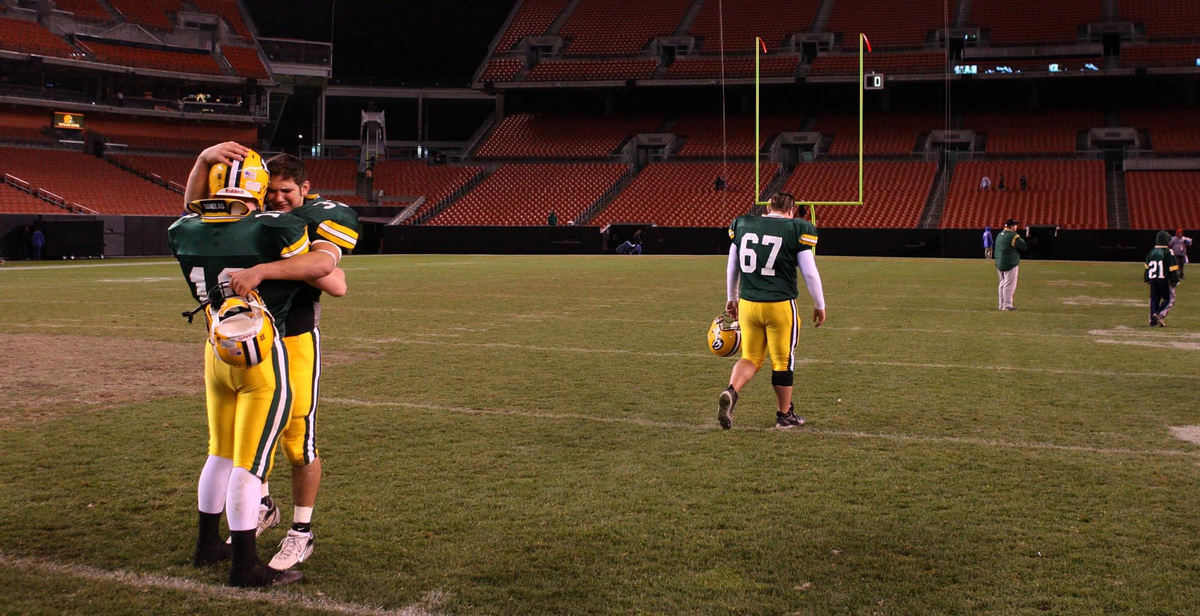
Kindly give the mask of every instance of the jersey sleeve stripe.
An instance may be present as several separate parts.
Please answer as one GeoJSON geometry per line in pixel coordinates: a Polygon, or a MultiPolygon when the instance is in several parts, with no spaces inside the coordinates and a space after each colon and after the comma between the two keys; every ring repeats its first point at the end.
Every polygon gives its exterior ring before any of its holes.
{"type": "Polygon", "coordinates": [[[346,249],[353,249],[356,245],[358,237],[358,233],[352,229],[328,220],[321,223],[317,228],[317,234],[335,244],[346,249]]]}
{"type": "Polygon", "coordinates": [[[308,251],[309,245],[307,235],[301,237],[298,241],[289,246],[285,247],[280,253],[282,258],[288,258],[302,254],[308,251]]]}
{"type": "Polygon", "coordinates": [[[802,234],[799,239],[800,243],[809,246],[816,246],[818,241],[817,235],[806,234],[802,234]]]}

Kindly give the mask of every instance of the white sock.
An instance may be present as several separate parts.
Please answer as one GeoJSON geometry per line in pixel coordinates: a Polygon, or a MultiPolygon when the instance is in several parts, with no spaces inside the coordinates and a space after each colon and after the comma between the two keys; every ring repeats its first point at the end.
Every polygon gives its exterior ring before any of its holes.
{"type": "Polygon", "coordinates": [[[261,480],[244,468],[235,467],[229,475],[229,483],[226,498],[226,514],[231,532],[257,529],[260,499],[260,488],[261,480]]]}
{"type": "Polygon", "coordinates": [[[200,475],[198,486],[198,510],[204,513],[219,514],[224,510],[226,502],[227,487],[233,463],[232,459],[209,455],[200,475]]]}
{"type": "Polygon", "coordinates": [[[305,507],[297,506],[294,508],[293,523],[296,524],[310,524],[313,510],[313,507],[305,507]]]}

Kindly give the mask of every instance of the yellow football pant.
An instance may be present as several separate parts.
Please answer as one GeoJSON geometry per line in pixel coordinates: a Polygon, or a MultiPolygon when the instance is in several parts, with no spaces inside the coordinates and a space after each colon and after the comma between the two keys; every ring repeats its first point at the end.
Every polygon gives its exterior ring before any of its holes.
{"type": "MultiPolygon", "coordinates": [[[[310,464],[319,455],[315,442],[315,429],[319,382],[321,374],[321,339],[319,327],[309,332],[283,338],[288,353],[290,386],[293,395],[290,419],[280,438],[280,446],[289,462],[296,467],[310,464]]],[[[273,469],[274,456],[272,456],[268,477],[273,469]]]]}
{"type": "Polygon", "coordinates": [[[761,368],[766,357],[770,357],[773,371],[794,371],[795,349],[799,338],[800,322],[795,299],[775,302],[758,302],[740,299],[738,305],[738,320],[742,335],[742,358],[753,362],[756,368],[761,368]]]}
{"type": "Polygon", "coordinates": [[[276,337],[270,355],[257,365],[249,368],[240,368],[229,365],[219,359],[209,344],[205,342],[205,368],[206,402],[209,433],[209,454],[233,460],[235,467],[243,468],[262,479],[266,477],[271,454],[279,437],[287,423],[291,406],[291,392],[286,376],[288,363],[286,350],[282,342],[276,337]]]}

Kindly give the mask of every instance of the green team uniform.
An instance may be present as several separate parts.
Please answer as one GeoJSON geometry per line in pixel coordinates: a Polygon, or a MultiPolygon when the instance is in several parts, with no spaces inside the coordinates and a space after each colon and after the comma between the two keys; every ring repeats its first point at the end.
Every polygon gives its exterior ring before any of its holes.
{"type": "Polygon", "coordinates": [[[740,271],[740,298],[757,302],[775,302],[795,299],[798,295],[797,274],[799,252],[815,248],[818,238],[815,226],[803,219],[768,216],[743,215],[736,218],[729,227],[729,236],[738,249],[740,271]]]}
{"type": "Polygon", "coordinates": [[[1027,246],[1025,240],[1013,230],[1005,229],[998,235],[995,242],[994,255],[995,267],[1000,271],[1008,271],[1020,264],[1020,252],[1025,250],[1027,246]]]}
{"type": "MultiPolygon", "coordinates": [[[[189,281],[192,294],[199,302],[205,300],[210,289],[228,280],[228,272],[297,255],[307,251],[308,240],[304,221],[287,214],[272,212],[253,212],[241,217],[204,218],[197,214],[187,214],[171,225],[168,231],[168,240],[171,251],[179,261],[185,279],[189,281]]],[[[285,335],[285,322],[299,283],[295,281],[264,280],[258,290],[275,321],[281,335],[285,335]]]]}
{"type": "MultiPolygon", "coordinates": [[[[357,213],[351,208],[339,202],[327,200],[317,195],[305,196],[304,203],[289,213],[305,222],[310,243],[320,240],[331,242],[344,251],[354,250],[359,237],[360,229],[357,213]]],[[[321,290],[307,284],[301,284],[288,315],[286,330],[290,336],[310,331],[319,325],[321,290]]]]}

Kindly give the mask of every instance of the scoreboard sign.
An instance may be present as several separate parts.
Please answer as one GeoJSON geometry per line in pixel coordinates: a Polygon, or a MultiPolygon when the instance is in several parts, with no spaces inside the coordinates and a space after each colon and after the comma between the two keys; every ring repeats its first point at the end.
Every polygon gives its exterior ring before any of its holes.
{"type": "Polygon", "coordinates": [[[55,111],[53,114],[53,128],[59,129],[84,130],[84,115],[79,113],[63,112],[55,111]]]}
{"type": "Polygon", "coordinates": [[[884,88],[884,75],[879,73],[868,73],[864,75],[864,90],[880,90],[884,88]]]}

